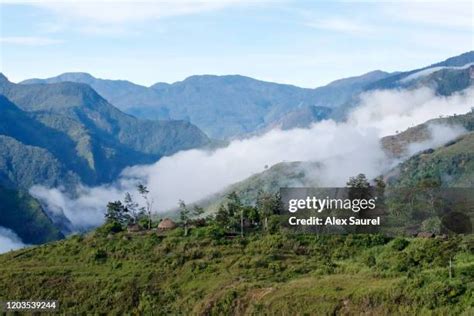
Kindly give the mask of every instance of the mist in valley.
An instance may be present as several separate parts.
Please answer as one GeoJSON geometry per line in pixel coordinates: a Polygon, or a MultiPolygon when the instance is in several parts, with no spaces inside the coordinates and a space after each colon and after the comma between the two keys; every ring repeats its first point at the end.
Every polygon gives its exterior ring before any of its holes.
{"type": "Polygon", "coordinates": [[[16,234],[11,230],[7,228],[0,226],[0,253],[8,252],[8,251],[17,249],[22,248],[26,246],[16,234]]]}
{"type": "MultiPolygon", "coordinates": [[[[327,120],[316,123],[307,129],[273,130],[263,135],[232,141],[228,146],[211,151],[198,149],[183,151],[161,159],[154,164],[133,166],[124,170],[118,180],[113,183],[96,187],[81,186],[77,190],[78,196],[72,199],[60,188],[50,188],[39,186],[32,187],[30,193],[41,201],[50,214],[65,216],[76,230],[81,230],[102,224],[107,202],[122,199],[126,192],[134,193],[136,184],[143,183],[149,188],[151,197],[154,201],[154,212],[161,213],[175,208],[180,199],[190,203],[198,201],[254,174],[264,171],[266,166],[271,166],[280,162],[301,161],[320,162],[321,167],[311,170],[305,170],[307,176],[314,177],[321,186],[344,186],[348,178],[362,172],[371,178],[390,170],[398,161],[388,157],[382,148],[380,138],[439,117],[466,113],[471,110],[471,102],[474,98],[474,87],[447,97],[435,95],[434,91],[424,87],[413,90],[394,90],[374,91],[360,95],[360,104],[350,113],[346,122],[338,122],[327,120]]],[[[409,153],[413,154],[424,149],[439,146],[465,133],[461,127],[438,125],[429,125],[430,139],[409,146],[409,153]]]]}

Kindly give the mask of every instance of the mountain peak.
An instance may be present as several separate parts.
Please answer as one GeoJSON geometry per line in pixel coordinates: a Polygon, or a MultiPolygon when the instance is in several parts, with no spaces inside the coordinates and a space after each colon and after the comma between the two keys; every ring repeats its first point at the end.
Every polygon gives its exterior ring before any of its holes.
{"type": "Polygon", "coordinates": [[[337,80],[331,82],[326,86],[335,87],[344,87],[354,85],[360,85],[362,86],[381,79],[388,77],[390,73],[379,70],[375,70],[358,76],[349,77],[337,80]]]}
{"type": "Polygon", "coordinates": [[[82,72],[67,72],[57,76],[57,79],[61,79],[61,81],[69,81],[86,83],[91,82],[91,81],[96,79],[95,77],[88,73],[82,72]]]}
{"type": "Polygon", "coordinates": [[[439,66],[450,67],[457,67],[466,65],[466,64],[474,62],[474,51],[470,51],[459,55],[451,57],[441,62],[437,63],[424,68],[430,68],[439,66]]]}
{"type": "Polygon", "coordinates": [[[249,80],[247,79],[255,80],[255,79],[247,77],[240,75],[232,74],[234,75],[217,75],[206,74],[202,75],[193,75],[186,78],[181,82],[209,82],[218,81],[216,80],[223,82],[235,82],[241,80],[249,80]]]}
{"type": "Polygon", "coordinates": [[[54,77],[45,79],[41,79],[37,78],[25,80],[19,83],[23,84],[53,83],[68,82],[72,82],[90,84],[97,80],[95,77],[88,73],[82,72],[67,72],[54,77]]]}
{"type": "Polygon", "coordinates": [[[0,73],[0,83],[6,83],[4,82],[8,83],[10,82],[6,76],[1,72],[0,73]]]}

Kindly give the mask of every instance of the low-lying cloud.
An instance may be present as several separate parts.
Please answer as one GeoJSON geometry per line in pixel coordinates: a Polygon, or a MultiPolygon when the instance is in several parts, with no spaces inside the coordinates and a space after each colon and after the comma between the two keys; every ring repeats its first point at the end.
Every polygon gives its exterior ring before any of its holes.
{"type": "Polygon", "coordinates": [[[0,226],[0,253],[4,253],[9,251],[14,250],[25,247],[26,246],[16,234],[11,230],[4,227],[0,226]]]}
{"type": "Polygon", "coordinates": [[[407,155],[411,156],[419,152],[428,148],[436,148],[445,144],[452,140],[457,138],[462,135],[466,133],[466,129],[460,126],[450,126],[434,123],[430,123],[432,124],[428,124],[428,131],[431,136],[429,139],[419,142],[413,143],[408,145],[407,151],[407,155]]]}
{"type": "MultiPolygon", "coordinates": [[[[437,96],[428,87],[415,90],[405,90],[375,91],[362,95],[360,105],[351,113],[347,122],[324,121],[313,124],[310,129],[273,130],[263,135],[231,142],[227,147],[212,151],[200,150],[191,150],[180,152],[172,156],[163,158],[153,165],[136,166],[125,169],[117,182],[99,187],[80,187],[78,198],[70,198],[60,190],[55,188],[33,187],[30,192],[45,204],[50,212],[63,214],[79,229],[97,225],[102,222],[104,209],[108,201],[120,199],[126,191],[135,192],[134,186],[139,181],[147,185],[155,203],[155,211],[159,213],[175,207],[180,198],[188,202],[194,202],[219,191],[232,184],[264,170],[266,166],[270,166],[283,161],[314,161],[321,162],[322,168],[309,171],[322,186],[343,186],[349,177],[361,172],[372,178],[394,166],[394,161],[389,159],[381,147],[380,138],[425,122],[430,119],[468,112],[471,108],[471,101],[474,96],[474,89],[470,88],[462,92],[448,97],[437,96]]],[[[459,128],[434,126],[430,128],[432,138],[410,148],[412,152],[422,150],[435,145],[440,145],[460,135],[463,131],[459,128]]]]}

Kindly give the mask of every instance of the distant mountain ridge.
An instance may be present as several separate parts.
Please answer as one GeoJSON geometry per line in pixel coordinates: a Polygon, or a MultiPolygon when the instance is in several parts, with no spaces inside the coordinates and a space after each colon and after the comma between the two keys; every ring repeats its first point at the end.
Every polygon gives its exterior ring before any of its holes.
{"type": "Polygon", "coordinates": [[[154,119],[184,119],[196,125],[213,138],[224,139],[232,138],[254,133],[274,125],[280,120],[284,120],[284,116],[294,111],[299,112],[302,108],[315,107],[323,107],[332,108],[341,105],[371,82],[387,77],[388,73],[380,71],[374,71],[361,76],[338,80],[324,87],[314,89],[300,88],[295,86],[262,81],[239,75],[227,75],[223,76],[207,75],[191,76],[182,81],[171,84],[163,83],[158,83],[148,88],[127,81],[98,79],[84,73],[66,73],[59,76],[47,79],[32,79],[23,81],[22,84],[55,83],[69,81],[84,83],[89,85],[110,102],[126,112],[139,117],[154,119]]]}
{"type": "MultiPolygon", "coordinates": [[[[474,62],[474,52],[471,51],[422,68],[403,72],[389,73],[378,70],[359,76],[337,80],[325,86],[313,89],[301,88],[295,86],[262,81],[239,75],[196,75],[171,84],[159,82],[149,87],[141,86],[125,80],[111,80],[99,79],[85,73],[67,73],[47,79],[31,79],[23,81],[22,84],[43,83],[54,83],[70,81],[88,84],[107,100],[122,110],[137,117],[153,119],[179,119],[188,121],[196,125],[212,138],[221,139],[231,139],[255,134],[279,125],[281,121],[291,122],[292,118],[312,107],[323,107],[331,109],[327,117],[315,116],[313,122],[326,118],[344,119],[346,112],[358,102],[358,95],[362,92],[377,89],[387,89],[413,87],[426,83],[419,80],[404,83],[402,79],[427,69],[445,67],[458,67],[474,62]]],[[[454,91],[459,91],[469,83],[466,77],[448,81],[450,86],[435,88],[440,94],[448,95],[454,91]]],[[[436,79],[433,74],[426,79],[429,85],[443,84],[451,73],[448,68],[441,71],[436,79]]],[[[294,127],[286,124],[287,128],[294,127]]]]}
{"type": "Polygon", "coordinates": [[[376,81],[372,83],[367,86],[367,90],[382,89],[388,89],[400,86],[400,81],[404,78],[430,68],[445,67],[460,67],[466,65],[470,63],[474,63],[474,51],[470,51],[454,57],[449,58],[444,61],[440,62],[421,68],[409,71],[401,72],[389,77],[376,81]]]}
{"type": "MultiPolygon", "coordinates": [[[[147,164],[182,150],[207,147],[216,143],[192,123],[199,122],[211,136],[221,139],[229,139],[258,133],[274,128],[287,129],[308,127],[313,123],[326,118],[343,119],[342,114],[358,104],[357,99],[361,93],[375,89],[414,89],[421,86],[433,88],[437,94],[448,95],[472,85],[474,78],[474,53],[470,52],[431,66],[407,72],[391,74],[380,71],[371,72],[361,76],[337,80],[324,87],[313,89],[304,89],[293,86],[265,82],[242,76],[194,76],[173,84],[158,83],[148,88],[125,81],[97,79],[86,73],[70,73],[46,80],[31,80],[21,84],[12,83],[0,72],[0,185],[0,189],[10,190],[34,204],[34,199],[21,193],[37,184],[53,187],[61,187],[74,193],[74,187],[80,183],[93,186],[113,181],[125,167],[138,164],[147,164]],[[183,120],[157,121],[138,119],[115,108],[115,102],[131,113],[153,118],[180,118],[183,120]]],[[[261,188],[275,193],[279,187],[295,183],[306,185],[317,185],[317,179],[307,177],[302,171],[305,167],[318,168],[309,162],[296,162],[279,164],[230,187],[208,201],[208,206],[218,205],[214,201],[221,201],[228,190],[235,190],[245,195],[244,201],[252,201],[261,188]]],[[[464,152],[472,147],[471,138],[466,138],[454,147],[454,156],[434,155],[428,164],[418,164],[423,159],[411,160],[401,182],[416,173],[417,168],[424,168],[427,172],[448,171],[459,176],[459,163],[467,156],[470,168],[471,157],[464,152]]],[[[403,150],[403,146],[414,137],[424,137],[419,128],[392,138],[392,150],[403,150]]],[[[16,198],[8,211],[25,210],[29,209],[16,198]]],[[[470,130],[472,123],[470,119],[465,122],[470,130]]],[[[446,183],[467,183],[465,178],[460,182],[446,183]]]]}
{"type": "Polygon", "coordinates": [[[62,233],[68,233],[63,228],[68,227],[67,219],[50,211],[45,212],[37,201],[26,192],[34,185],[59,188],[74,196],[79,183],[92,186],[113,181],[125,167],[134,165],[154,163],[164,155],[172,155],[178,151],[211,145],[210,139],[194,125],[184,121],[157,121],[141,120],[122,112],[111,105],[98,94],[88,85],[80,83],[64,82],[56,84],[45,84],[20,85],[11,83],[4,75],[0,73],[0,158],[0,212],[1,216],[0,225],[13,230],[27,244],[41,243],[64,237],[62,233]]]}
{"type": "MultiPolygon", "coordinates": [[[[5,113],[0,119],[0,132],[19,141],[23,145],[28,145],[44,149],[53,155],[61,167],[72,172],[86,184],[95,184],[112,181],[125,166],[155,162],[163,155],[169,155],[181,150],[209,145],[210,141],[204,133],[190,123],[182,121],[156,121],[140,120],[123,113],[111,105],[86,84],[71,83],[19,85],[3,80],[0,84],[0,94],[5,95],[0,100],[1,110],[5,113]]],[[[18,181],[16,184],[26,189],[33,184],[29,181],[18,181]]],[[[38,175],[37,182],[43,185],[46,178],[38,175]]],[[[54,175],[53,178],[64,178],[54,175]]]]}

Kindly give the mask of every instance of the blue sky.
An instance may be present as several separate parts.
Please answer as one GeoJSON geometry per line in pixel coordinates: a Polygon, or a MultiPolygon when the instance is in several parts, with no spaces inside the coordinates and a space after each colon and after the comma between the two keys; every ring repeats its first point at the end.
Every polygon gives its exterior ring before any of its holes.
{"type": "Polygon", "coordinates": [[[156,1],[42,1],[0,0],[1,19],[0,40],[0,69],[12,82],[34,77],[44,78],[71,71],[88,72],[99,78],[125,79],[144,85],[150,85],[157,82],[175,82],[195,74],[241,74],[259,79],[308,87],[317,87],[339,78],[357,75],[376,69],[391,71],[406,70],[430,64],[473,49],[473,2],[418,2],[294,1],[211,0],[205,1],[180,0],[156,1]]]}

